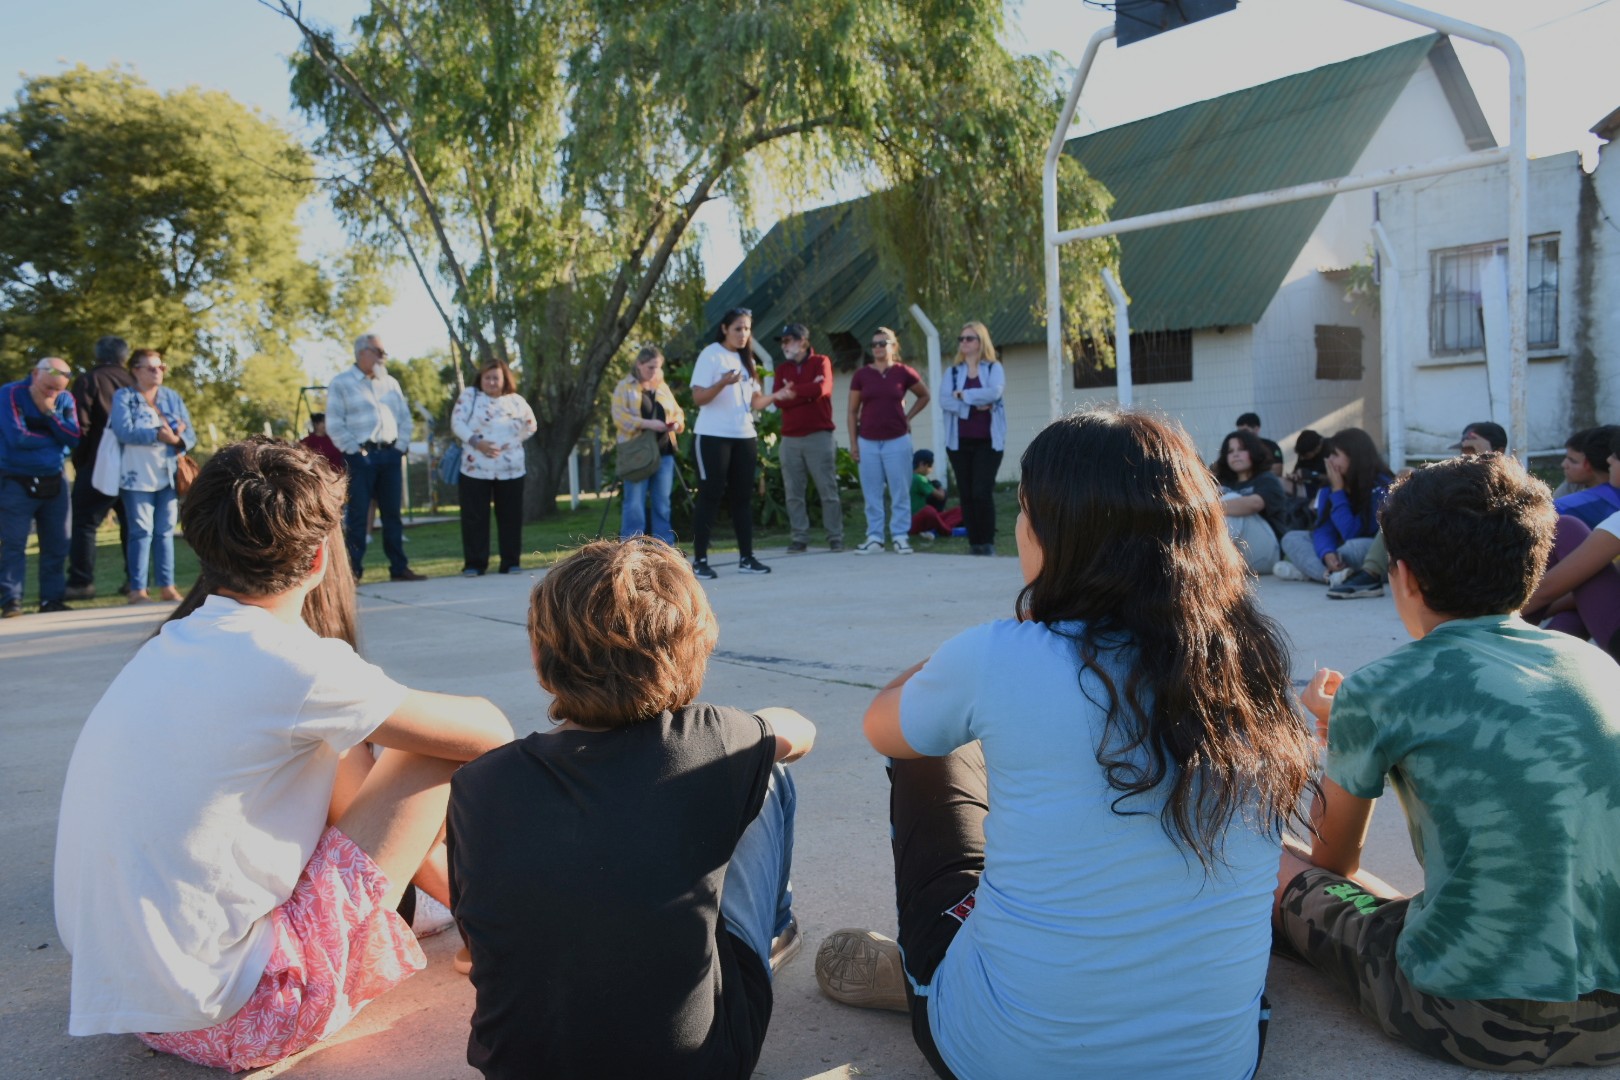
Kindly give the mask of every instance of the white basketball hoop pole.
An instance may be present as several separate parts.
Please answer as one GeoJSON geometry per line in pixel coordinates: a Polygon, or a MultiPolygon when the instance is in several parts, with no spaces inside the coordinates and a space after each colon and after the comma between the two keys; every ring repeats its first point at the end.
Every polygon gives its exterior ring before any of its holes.
{"type": "MultiPolygon", "coordinates": [[[[1508,289],[1510,382],[1510,442],[1521,458],[1528,446],[1526,407],[1528,221],[1527,205],[1528,175],[1526,80],[1524,56],[1516,41],[1506,35],[1396,0],[1345,0],[1352,3],[1496,49],[1505,55],[1509,68],[1509,145],[1421,164],[1409,165],[1231,198],[1062,231],[1058,227],[1057,168],[1080,96],[1101,43],[1116,36],[1113,26],[1100,29],[1089,40],[1047,150],[1043,180],[1050,415],[1055,420],[1062,411],[1063,340],[1059,249],[1063,244],[1386,185],[1409,179],[1446,174],[1506,162],[1508,175],[1508,289]]],[[[1386,400],[1386,439],[1404,445],[1404,432],[1391,433],[1386,400]]]]}

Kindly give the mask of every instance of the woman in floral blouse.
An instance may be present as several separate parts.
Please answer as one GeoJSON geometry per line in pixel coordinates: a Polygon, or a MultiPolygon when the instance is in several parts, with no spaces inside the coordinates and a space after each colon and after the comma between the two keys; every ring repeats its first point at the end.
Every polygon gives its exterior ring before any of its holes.
{"type": "Polygon", "coordinates": [[[178,514],[178,498],[175,485],[178,457],[195,446],[196,438],[189,411],[178,393],[163,384],[166,368],[160,352],[139,348],[128,361],[137,385],[119,389],[114,395],[109,414],[109,428],[121,444],[120,489],[128,524],[127,567],[130,604],[148,602],[148,562],[150,557],[152,584],[160,587],[162,600],[178,601],[183,598],[175,583],[174,536],[178,514]]]}
{"type": "Polygon", "coordinates": [[[489,564],[489,511],[493,500],[502,575],[520,570],[523,493],[526,464],[522,443],[537,433],[537,422],[527,401],[517,390],[515,377],[506,363],[498,359],[485,362],[476,384],[463,390],[452,412],[452,431],[464,444],[459,485],[465,577],[483,576],[489,564]]]}

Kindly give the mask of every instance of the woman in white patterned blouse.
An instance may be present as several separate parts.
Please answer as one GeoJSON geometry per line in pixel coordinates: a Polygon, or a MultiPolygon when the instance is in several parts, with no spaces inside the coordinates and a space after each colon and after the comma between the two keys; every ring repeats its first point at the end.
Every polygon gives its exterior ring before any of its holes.
{"type": "Polygon", "coordinates": [[[526,466],[522,443],[537,432],[537,422],[527,401],[517,390],[515,377],[506,363],[496,358],[485,363],[475,384],[464,389],[451,414],[453,434],[464,444],[459,485],[465,576],[483,576],[489,564],[489,514],[492,500],[497,526],[501,574],[520,570],[523,491],[526,466]]]}

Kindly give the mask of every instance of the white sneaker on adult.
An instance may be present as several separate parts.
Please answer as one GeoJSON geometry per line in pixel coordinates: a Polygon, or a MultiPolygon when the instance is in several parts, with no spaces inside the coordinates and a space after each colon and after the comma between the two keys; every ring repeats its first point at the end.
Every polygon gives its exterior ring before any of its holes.
{"type": "Polygon", "coordinates": [[[894,538],[893,545],[894,554],[903,555],[913,554],[913,550],[906,538],[902,537],[894,538]]]}
{"type": "Polygon", "coordinates": [[[884,552],[884,544],[879,540],[869,539],[854,549],[854,554],[859,555],[868,555],[880,553],[884,552]]]}

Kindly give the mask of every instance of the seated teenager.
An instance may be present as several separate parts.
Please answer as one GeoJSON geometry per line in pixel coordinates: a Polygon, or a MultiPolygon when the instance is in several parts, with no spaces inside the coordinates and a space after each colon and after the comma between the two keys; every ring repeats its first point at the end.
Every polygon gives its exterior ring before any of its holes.
{"type": "Polygon", "coordinates": [[[1324,436],[1312,429],[1307,428],[1300,432],[1294,443],[1295,468],[1282,477],[1286,492],[1292,497],[1304,498],[1313,506],[1319,492],[1327,483],[1325,460],[1328,448],[1324,436]]]}
{"type": "Polygon", "coordinates": [[[1597,529],[1589,529],[1579,519],[1565,515],[1558,517],[1553,547],[1545,574],[1524,607],[1525,619],[1542,627],[1590,640],[1620,659],[1620,572],[1614,564],[1620,557],[1620,511],[1601,522],[1597,529]]]}
{"type": "Polygon", "coordinates": [[[1320,671],[1304,696],[1327,740],[1325,775],[1312,812],[1315,834],[1308,850],[1291,843],[1279,875],[1277,923],[1281,937],[1340,987],[1389,1035],[1427,1054],[1474,1068],[1511,1071],[1620,1062],[1620,843],[1620,722],[1620,667],[1591,645],[1528,625],[1515,616],[1530,594],[1551,545],[1554,517],[1548,490],[1510,459],[1495,454],[1436,463],[1397,484],[1383,512],[1394,604],[1413,641],[1349,676],[1320,671]],[[1360,867],[1372,807],[1388,781],[1399,796],[1425,877],[1422,892],[1404,898],[1360,867]]]}
{"type": "Polygon", "coordinates": [[[1589,442],[1599,429],[1589,428],[1572,433],[1565,445],[1566,452],[1560,464],[1564,480],[1552,493],[1555,499],[1586,490],[1608,479],[1607,459],[1608,449],[1605,439],[1595,459],[1588,459],[1589,442]]]}
{"type": "Polygon", "coordinates": [[[70,1033],[136,1032],[151,1047],[198,1063],[239,1070],[270,1064],[333,1034],[366,1004],[425,964],[420,947],[393,909],[441,836],[451,774],[459,764],[511,739],[506,717],[487,700],[410,691],[358,656],[347,642],[313,633],[300,616],[306,598],[342,551],[330,543],[342,514],[343,480],[310,450],[262,437],[222,448],[200,472],[180,512],[186,536],[218,593],[145,644],[114,680],[84,725],[68,767],[55,849],[56,927],[73,957],[70,1033]],[[340,767],[368,739],[389,749],[351,786],[339,782],[340,767]]]}
{"type": "Polygon", "coordinates": [[[755,713],[695,702],[719,628],[693,572],[675,550],[653,539],[593,542],[552,568],[533,590],[527,626],[540,685],[554,696],[549,712],[556,726],[488,755],[455,777],[448,837],[454,913],[470,947],[475,998],[467,1060],[489,1078],[571,1077],[748,1078],[758,1059],[772,1011],[771,975],[801,947],[789,887],[795,800],[793,781],[779,763],[799,758],[813,746],[815,727],[797,712],[773,707],[755,713]]]}
{"type": "Polygon", "coordinates": [[[1590,470],[1595,473],[1606,470],[1597,482],[1584,489],[1556,499],[1554,503],[1559,514],[1573,516],[1581,521],[1589,528],[1596,528],[1607,516],[1620,511],[1620,474],[1608,467],[1611,446],[1620,435],[1620,426],[1606,425],[1591,429],[1586,434],[1584,455],[1590,470]]]}
{"type": "Polygon", "coordinates": [[[918,449],[913,454],[913,471],[910,490],[912,520],[910,535],[917,536],[926,534],[931,538],[942,538],[951,536],[964,519],[962,507],[948,508],[946,496],[940,484],[930,478],[936,458],[930,449],[918,449]]]}
{"type": "Polygon", "coordinates": [[[1281,540],[1283,558],[1273,569],[1274,575],[1282,580],[1327,582],[1333,573],[1345,577],[1360,566],[1378,530],[1377,516],[1392,478],[1391,472],[1369,435],[1360,428],[1346,428],[1329,439],[1325,463],[1328,485],[1319,492],[1316,508],[1316,523],[1312,529],[1285,532],[1281,540]]]}
{"type": "Polygon", "coordinates": [[[1239,428],[1223,439],[1221,454],[1211,468],[1223,491],[1221,505],[1229,531],[1251,571],[1257,574],[1270,573],[1279,556],[1279,529],[1285,509],[1286,498],[1281,481],[1271,469],[1272,460],[1266,444],[1250,430],[1239,428]]]}
{"type": "Polygon", "coordinates": [[[1270,941],[1267,919],[1283,820],[1294,812],[1311,771],[1310,735],[1291,702],[1288,658],[1276,627],[1257,610],[1242,562],[1226,533],[1216,488],[1186,434],[1170,420],[1127,410],[1073,413],[1042,430],[1023,454],[1016,542],[1024,580],[1013,617],[968,629],[884,688],[865,713],[865,736],[889,762],[899,941],[854,928],[831,934],[819,951],[815,970],[822,991],[843,1004],[910,1011],[914,1039],[940,1077],[1249,1077],[1257,1065],[1270,941]]]}

